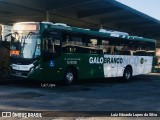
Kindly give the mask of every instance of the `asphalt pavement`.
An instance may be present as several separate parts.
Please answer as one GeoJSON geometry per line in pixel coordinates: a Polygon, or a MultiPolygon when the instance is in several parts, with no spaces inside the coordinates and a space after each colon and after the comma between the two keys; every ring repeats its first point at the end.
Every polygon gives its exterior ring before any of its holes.
{"type": "Polygon", "coordinates": [[[0,79],[0,111],[97,111],[101,112],[112,111],[160,111],[160,74],[156,73],[152,73],[150,74],[137,76],[133,77],[132,81],[128,82],[120,82],[118,78],[114,79],[112,78],[93,80],[82,80],[74,85],[68,86],[62,84],[58,84],[45,82],[38,82],[26,80],[22,80],[0,79]]]}

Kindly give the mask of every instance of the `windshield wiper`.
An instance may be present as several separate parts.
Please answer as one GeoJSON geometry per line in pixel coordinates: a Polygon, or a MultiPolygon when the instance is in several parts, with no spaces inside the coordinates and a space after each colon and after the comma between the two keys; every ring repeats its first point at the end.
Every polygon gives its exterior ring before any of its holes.
{"type": "MultiPolygon", "coordinates": [[[[35,34],[34,32],[30,32],[24,37],[24,41],[23,44],[26,44],[25,41],[28,37],[35,34]]],[[[21,39],[22,41],[23,36],[21,39]]]]}
{"type": "Polygon", "coordinates": [[[17,34],[18,36],[18,32],[13,32],[15,33],[10,33],[4,36],[7,37],[13,34],[17,34]]]}
{"type": "Polygon", "coordinates": [[[27,43],[26,44],[26,39],[30,36],[36,34],[34,32],[30,32],[25,36],[24,37],[23,39],[23,37],[22,35],[21,40],[22,42],[22,38],[23,40],[24,38],[23,45],[21,51],[21,55],[23,55],[23,52],[24,48],[27,43]]]}
{"type": "MultiPolygon", "coordinates": [[[[13,32],[15,33],[10,33],[6,35],[5,36],[4,38],[6,39],[3,41],[7,41],[7,37],[11,36],[11,38],[13,34],[14,34],[19,36],[18,32],[13,32]]],[[[12,41],[12,38],[11,39],[12,41]]]]}

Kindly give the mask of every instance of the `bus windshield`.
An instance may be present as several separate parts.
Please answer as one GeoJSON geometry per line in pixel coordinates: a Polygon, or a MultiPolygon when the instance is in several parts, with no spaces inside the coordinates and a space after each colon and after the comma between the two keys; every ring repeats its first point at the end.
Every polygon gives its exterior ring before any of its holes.
{"type": "Polygon", "coordinates": [[[12,34],[11,35],[11,39],[10,52],[10,56],[12,57],[25,58],[30,59],[39,57],[41,54],[41,39],[40,34],[33,32],[16,32],[12,34]]]}

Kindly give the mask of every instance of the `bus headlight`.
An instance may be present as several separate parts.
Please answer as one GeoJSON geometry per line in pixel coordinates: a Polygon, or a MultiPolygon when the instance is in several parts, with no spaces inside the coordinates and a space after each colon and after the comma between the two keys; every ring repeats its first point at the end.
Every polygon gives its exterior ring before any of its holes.
{"type": "Polygon", "coordinates": [[[35,70],[40,68],[40,65],[39,65],[35,67],[35,70]]]}
{"type": "Polygon", "coordinates": [[[30,73],[33,73],[34,72],[34,68],[33,66],[30,70],[30,73]]]}

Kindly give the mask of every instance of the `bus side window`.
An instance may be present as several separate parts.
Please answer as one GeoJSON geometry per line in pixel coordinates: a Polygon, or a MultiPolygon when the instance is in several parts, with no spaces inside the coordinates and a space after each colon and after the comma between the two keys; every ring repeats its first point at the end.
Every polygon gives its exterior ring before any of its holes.
{"type": "Polygon", "coordinates": [[[66,34],[65,32],[62,36],[62,51],[65,53],[84,53],[85,49],[84,47],[85,45],[83,38],[84,40],[84,38],[82,34],[68,33],[66,34]]]}
{"type": "Polygon", "coordinates": [[[48,37],[44,39],[45,49],[45,51],[49,53],[53,52],[57,52],[55,50],[55,42],[54,44],[55,40],[51,37],[48,37]]]}
{"type": "Polygon", "coordinates": [[[62,37],[62,51],[65,53],[74,53],[76,50],[75,44],[73,40],[70,38],[72,38],[70,34],[63,34],[62,37]]]}
{"type": "Polygon", "coordinates": [[[113,44],[111,47],[111,53],[113,56],[116,52],[116,48],[113,44]]]}
{"type": "MultiPolygon", "coordinates": [[[[102,40],[103,52],[105,54],[110,54],[111,52],[111,46],[109,45],[109,41],[107,40],[102,40]]],[[[113,52],[113,51],[112,50],[112,52],[113,52]]]]}
{"type": "Polygon", "coordinates": [[[69,35],[62,33],[62,52],[66,53],[68,50],[68,48],[67,48],[69,44],[68,42],[70,38],[69,39],[69,35]]]}
{"type": "Polygon", "coordinates": [[[60,44],[61,38],[59,37],[54,37],[54,42],[53,40],[54,46],[53,45],[54,49],[53,47],[54,52],[59,53],[61,52],[61,48],[60,44]]]}

